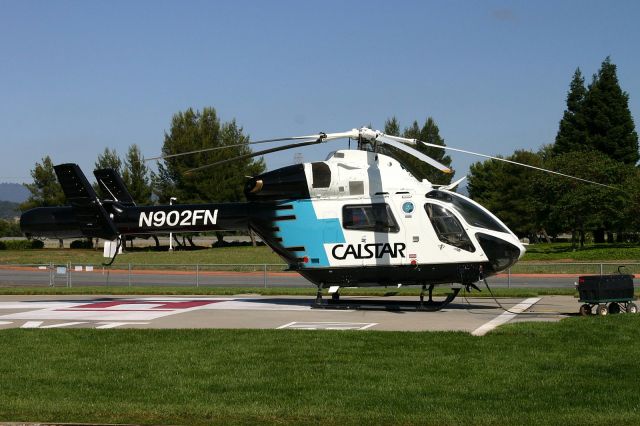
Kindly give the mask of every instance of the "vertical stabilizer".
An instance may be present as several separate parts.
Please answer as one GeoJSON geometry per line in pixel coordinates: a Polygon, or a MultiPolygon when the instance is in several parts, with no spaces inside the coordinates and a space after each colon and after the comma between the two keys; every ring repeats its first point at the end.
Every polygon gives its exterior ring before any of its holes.
{"type": "Polygon", "coordinates": [[[54,167],[59,182],[65,195],[68,204],[72,207],[74,216],[79,225],[83,235],[87,237],[96,237],[110,240],[114,240],[118,235],[117,229],[98,199],[97,195],[94,190],[77,164],[61,164],[54,167]]]}

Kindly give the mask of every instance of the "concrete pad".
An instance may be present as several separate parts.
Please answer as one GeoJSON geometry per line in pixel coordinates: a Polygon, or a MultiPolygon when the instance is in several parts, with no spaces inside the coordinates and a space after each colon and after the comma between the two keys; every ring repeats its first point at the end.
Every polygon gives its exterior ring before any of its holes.
{"type": "MultiPolygon", "coordinates": [[[[578,312],[579,304],[572,296],[545,296],[531,304],[529,300],[523,304],[524,298],[509,298],[499,299],[501,307],[491,298],[458,298],[445,309],[436,312],[409,311],[312,309],[313,298],[306,296],[239,296],[235,297],[171,296],[66,296],[0,296],[0,329],[24,327],[33,328],[215,328],[310,329],[422,331],[458,331],[473,332],[484,326],[487,331],[491,330],[490,324],[500,324],[512,321],[555,321],[578,312]],[[523,312],[503,316],[504,308],[523,312]]],[[[415,297],[354,297],[344,297],[350,301],[369,301],[382,299],[386,301],[415,301],[415,297]]]]}

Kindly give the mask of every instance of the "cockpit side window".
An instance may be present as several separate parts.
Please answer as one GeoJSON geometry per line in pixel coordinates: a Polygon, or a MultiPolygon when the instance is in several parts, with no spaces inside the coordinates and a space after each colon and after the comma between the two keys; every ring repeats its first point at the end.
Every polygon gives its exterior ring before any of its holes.
{"type": "Polygon", "coordinates": [[[376,203],[378,204],[354,205],[347,205],[343,207],[343,227],[346,229],[367,231],[391,233],[395,233],[399,232],[399,227],[389,206],[384,203],[376,203]]]}
{"type": "Polygon", "coordinates": [[[478,206],[466,199],[458,195],[447,192],[436,190],[426,193],[426,197],[440,200],[452,204],[454,208],[458,211],[469,225],[499,232],[509,233],[510,231],[478,206]]]}
{"type": "Polygon", "coordinates": [[[425,209],[433,227],[440,241],[447,244],[451,245],[470,252],[475,252],[475,248],[468,236],[461,223],[453,213],[444,207],[433,203],[425,203],[425,209]]]}

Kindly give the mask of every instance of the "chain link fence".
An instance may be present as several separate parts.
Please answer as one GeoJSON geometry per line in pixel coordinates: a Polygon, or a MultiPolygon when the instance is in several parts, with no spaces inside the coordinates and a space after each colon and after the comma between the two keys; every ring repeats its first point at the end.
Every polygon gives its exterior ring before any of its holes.
{"type": "MultiPolygon", "coordinates": [[[[298,274],[287,270],[287,265],[282,264],[120,264],[109,267],[70,263],[64,264],[51,263],[47,264],[0,264],[0,286],[24,286],[45,287],[128,286],[183,287],[260,287],[265,288],[288,287],[313,287],[313,285],[298,274]]],[[[568,287],[573,285],[579,275],[597,275],[617,273],[640,275],[640,263],[586,263],[562,262],[560,263],[519,263],[501,274],[491,278],[495,285],[502,287],[533,287],[541,285],[545,287],[568,287]]]]}
{"type": "Polygon", "coordinates": [[[0,264],[0,286],[42,286],[59,287],[114,286],[199,287],[213,286],[226,287],[308,287],[312,285],[295,272],[286,271],[287,265],[281,264],[173,264],[121,264],[109,267],[70,263],[64,264],[51,263],[47,264],[0,264]]]}

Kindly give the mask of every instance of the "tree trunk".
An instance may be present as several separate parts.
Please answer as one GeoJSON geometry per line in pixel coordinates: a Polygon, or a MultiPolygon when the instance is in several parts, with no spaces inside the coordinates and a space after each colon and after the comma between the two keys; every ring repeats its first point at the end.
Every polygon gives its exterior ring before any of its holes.
{"type": "Polygon", "coordinates": [[[155,244],[155,248],[158,249],[159,249],[160,245],[158,237],[156,235],[152,235],[153,240],[154,238],[155,244]]]}
{"type": "Polygon", "coordinates": [[[615,243],[615,240],[613,232],[609,232],[611,231],[607,232],[607,242],[610,243],[615,243]]]}
{"type": "Polygon", "coordinates": [[[59,248],[64,248],[64,246],[63,239],[59,239],[58,242],[59,240],[59,248]]]}
{"type": "Polygon", "coordinates": [[[186,237],[191,247],[196,247],[195,243],[193,242],[193,238],[192,236],[188,236],[186,237]]]}
{"type": "Polygon", "coordinates": [[[251,241],[252,247],[256,247],[257,246],[256,239],[254,232],[251,230],[249,230],[249,236],[251,241]]]}
{"type": "Polygon", "coordinates": [[[177,245],[179,247],[183,246],[182,245],[178,239],[176,234],[174,232],[173,237],[173,239],[177,245]]]}
{"type": "Polygon", "coordinates": [[[548,234],[547,233],[545,228],[542,228],[541,231],[543,237],[547,243],[551,243],[551,240],[548,234]]]}
{"type": "Polygon", "coordinates": [[[585,233],[583,229],[581,229],[580,232],[580,247],[581,249],[584,248],[585,238],[585,233]]]}

